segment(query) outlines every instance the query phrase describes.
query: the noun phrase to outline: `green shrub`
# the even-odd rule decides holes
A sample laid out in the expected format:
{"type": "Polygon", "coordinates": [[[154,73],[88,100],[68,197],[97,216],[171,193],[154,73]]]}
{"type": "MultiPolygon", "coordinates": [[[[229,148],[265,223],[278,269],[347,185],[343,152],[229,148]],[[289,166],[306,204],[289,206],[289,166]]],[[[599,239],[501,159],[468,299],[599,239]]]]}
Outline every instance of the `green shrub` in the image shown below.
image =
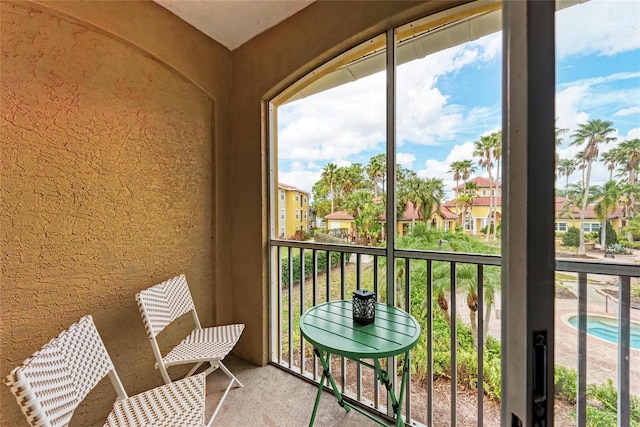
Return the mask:
{"type": "Polygon", "coordinates": [[[577,396],[577,374],[576,370],[563,367],[564,366],[555,366],[554,376],[555,392],[558,397],[571,404],[575,404],[577,396]]]}
{"type": "Polygon", "coordinates": [[[332,235],[323,232],[317,231],[315,233],[315,240],[316,242],[325,243],[340,244],[344,245],[346,243],[344,239],[332,236],[332,235]]]}
{"type": "Polygon", "coordinates": [[[600,241],[600,236],[599,231],[595,231],[593,232],[585,232],[585,240],[587,240],[600,241]]]}
{"type": "MultiPolygon", "coordinates": [[[[592,384],[587,387],[587,397],[595,402],[593,406],[587,406],[587,426],[599,427],[612,426],[616,425],[617,419],[617,401],[618,395],[616,387],[610,378],[605,383],[599,384],[592,384]]],[[[637,396],[630,395],[630,414],[631,426],[640,427],[640,400],[637,396]]]]}
{"type": "MultiPolygon", "coordinates": [[[[493,223],[491,224],[486,226],[481,229],[481,233],[483,234],[487,234],[487,229],[490,228],[489,234],[493,234],[494,232],[494,225],[493,223]]],[[[497,234],[499,235],[501,230],[501,224],[497,226],[497,234]]]]}
{"type": "Polygon", "coordinates": [[[576,227],[570,227],[564,235],[563,234],[562,240],[564,245],[567,246],[577,247],[579,246],[580,236],[580,230],[576,227]]]}
{"type": "MultiPolygon", "coordinates": [[[[313,273],[313,253],[310,251],[306,251],[305,256],[304,267],[305,279],[309,278],[313,273]]],[[[300,256],[295,254],[292,258],[292,268],[293,282],[300,282],[300,256]]],[[[326,252],[320,250],[317,254],[317,270],[319,273],[327,270],[326,256],[326,252]]],[[[282,285],[289,285],[289,258],[282,259],[282,285]]],[[[331,262],[331,269],[339,265],[341,260],[341,255],[337,252],[331,252],[330,258],[331,262]]],[[[347,261],[350,259],[351,253],[345,255],[347,261]]]]}

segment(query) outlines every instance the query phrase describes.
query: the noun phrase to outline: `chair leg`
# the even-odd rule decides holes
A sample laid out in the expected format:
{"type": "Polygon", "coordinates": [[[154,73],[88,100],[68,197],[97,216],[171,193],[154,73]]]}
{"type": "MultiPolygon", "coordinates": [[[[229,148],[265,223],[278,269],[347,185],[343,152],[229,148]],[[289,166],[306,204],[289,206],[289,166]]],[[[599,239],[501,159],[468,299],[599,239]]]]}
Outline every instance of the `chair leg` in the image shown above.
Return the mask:
{"type": "MultiPolygon", "coordinates": [[[[237,380],[232,374],[231,376],[233,377],[226,388],[226,389],[223,395],[218,403],[214,412],[209,420],[207,424],[207,427],[211,427],[215,418],[217,415],[232,386],[235,380],[236,382],[237,380]]],[[[226,368],[222,369],[226,371],[226,368]]],[[[240,384],[241,388],[243,386],[238,382],[240,384]]]]}
{"type": "Polygon", "coordinates": [[[235,381],[241,388],[243,387],[242,383],[234,376],[229,369],[225,367],[221,361],[218,361],[217,363],[218,365],[228,377],[232,379],[232,383],[235,381]]]}

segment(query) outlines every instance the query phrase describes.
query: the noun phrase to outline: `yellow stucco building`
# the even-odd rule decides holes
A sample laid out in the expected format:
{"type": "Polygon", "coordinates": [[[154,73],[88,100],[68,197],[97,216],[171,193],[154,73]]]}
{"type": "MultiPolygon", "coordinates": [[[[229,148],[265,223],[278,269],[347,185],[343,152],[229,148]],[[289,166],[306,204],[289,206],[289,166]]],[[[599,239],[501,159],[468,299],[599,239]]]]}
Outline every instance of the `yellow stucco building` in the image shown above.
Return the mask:
{"type": "MultiPolygon", "coordinates": [[[[501,188],[501,184],[483,177],[475,177],[467,182],[474,184],[471,202],[467,207],[466,212],[465,231],[472,235],[477,235],[481,234],[481,230],[490,223],[490,216],[492,204],[496,206],[496,223],[498,226],[501,222],[502,211],[501,188]]],[[[465,187],[464,183],[454,188],[456,196],[454,199],[445,202],[443,206],[455,214],[457,218],[456,224],[462,224],[463,207],[456,200],[458,195],[465,187]]]]}
{"type": "Polygon", "coordinates": [[[298,231],[302,231],[306,233],[309,231],[309,222],[310,218],[309,213],[309,193],[292,186],[282,183],[278,183],[277,211],[278,215],[278,236],[281,238],[289,238],[294,236],[298,231]]]}

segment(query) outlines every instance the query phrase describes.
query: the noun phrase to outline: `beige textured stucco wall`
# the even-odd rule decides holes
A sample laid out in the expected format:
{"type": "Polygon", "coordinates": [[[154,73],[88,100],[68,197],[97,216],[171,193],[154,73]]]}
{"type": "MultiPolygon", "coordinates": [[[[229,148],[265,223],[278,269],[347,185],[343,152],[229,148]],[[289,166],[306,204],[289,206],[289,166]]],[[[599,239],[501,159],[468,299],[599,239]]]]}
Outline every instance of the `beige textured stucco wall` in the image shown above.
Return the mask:
{"type": "MultiPolygon", "coordinates": [[[[227,239],[219,239],[216,227],[230,229],[224,222],[229,203],[223,198],[228,192],[216,174],[229,173],[228,133],[231,66],[230,53],[152,2],[54,2],[47,4],[1,3],[0,124],[0,299],[0,373],[2,377],[39,347],[84,314],[91,313],[130,395],[162,383],[133,297],[137,291],[180,273],[186,273],[203,325],[231,319],[229,287],[216,287],[216,276],[224,277],[225,267],[214,269],[218,257],[231,257],[227,239]]],[[[101,385],[76,414],[75,425],[89,425],[104,418],[115,395],[101,385]]],[[[26,425],[14,398],[3,385],[0,389],[0,425],[26,425]]],[[[170,331],[167,338],[177,338],[190,324],[188,317],[182,326],[170,331]]]]}
{"type": "Polygon", "coordinates": [[[264,101],[270,99],[298,79],[340,53],[383,32],[388,28],[404,23],[416,18],[464,3],[460,1],[432,1],[422,2],[400,1],[317,1],[289,19],[233,51],[233,77],[231,137],[234,144],[232,173],[233,213],[233,233],[234,311],[236,321],[252,325],[243,332],[248,337],[237,346],[237,352],[256,363],[266,363],[268,359],[268,319],[267,314],[269,298],[268,245],[268,166],[269,151],[266,124],[267,109],[264,101]]]}
{"type": "MultiPolygon", "coordinates": [[[[268,182],[268,150],[264,101],[328,59],[394,25],[461,2],[319,1],[231,53],[150,1],[1,2],[0,125],[0,281],[2,321],[0,325],[0,377],[81,315],[91,312],[129,392],[134,393],[161,383],[133,298],[135,292],[177,273],[186,273],[204,323],[244,322],[247,326],[235,353],[260,365],[268,362],[268,182]]],[[[87,425],[100,418],[115,396],[106,397],[101,387],[78,412],[77,425],[87,425]]],[[[19,409],[5,387],[0,387],[0,425],[21,425],[19,409]]]]}

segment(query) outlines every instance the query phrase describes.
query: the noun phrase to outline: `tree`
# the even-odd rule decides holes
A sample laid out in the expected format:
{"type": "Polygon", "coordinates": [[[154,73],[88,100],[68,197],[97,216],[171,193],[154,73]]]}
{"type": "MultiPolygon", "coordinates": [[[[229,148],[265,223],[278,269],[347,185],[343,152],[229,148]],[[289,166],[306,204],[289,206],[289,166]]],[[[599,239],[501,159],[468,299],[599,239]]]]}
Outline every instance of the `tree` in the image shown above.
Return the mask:
{"type": "MultiPolygon", "coordinates": [[[[475,347],[478,348],[478,339],[477,312],[479,308],[477,266],[470,264],[458,264],[456,274],[458,286],[464,290],[466,294],[466,302],[469,309],[469,319],[472,331],[472,335],[475,347]]],[[[484,309],[485,317],[485,323],[483,331],[483,338],[487,333],[490,316],[488,316],[495,301],[495,296],[501,285],[499,270],[494,267],[486,267],[484,273],[483,285],[485,305],[484,309]]]]}
{"type": "Polygon", "coordinates": [[[613,148],[607,152],[601,154],[601,160],[605,165],[609,171],[609,181],[613,180],[613,172],[615,169],[618,160],[618,156],[617,149],[613,148]]]}
{"type": "MultiPolygon", "coordinates": [[[[477,187],[475,183],[467,183],[463,191],[456,200],[456,204],[462,206],[462,222],[463,230],[466,230],[467,212],[468,209],[472,209],[473,203],[473,199],[476,194],[477,187]]],[[[474,228],[472,211],[468,214],[471,218],[471,231],[474,228]]]]}
{"type": "MultiPolygon", "coordinates": [[[[558,147],[562,144],[563,138],[562,140],[561,135],[565,134],[568,130],[569,129],[559,128],[556,125],[554,128],[555,142],[555,146],[558,147]]],[[[555,155],[555,169],[558,173],[559,172],[558,168],[560,159],[558,152],[556,150],[555,155]]],[[[554,120],[557,122],[558,117],[554,120]]],[[[556,172],[556,180],[558,176],[556,172]]]]}
{"type": "Polygon", "coordinates": [[[631,235],[632,236],[636,236],[640,235],[640,216],[636,216],[638,217],[631,218],[627,225],[622,231],[631,235]]]}
{"type": "Polygon", "coordinates": [[[334,213],[335,186],[337,175],[338,166],[334,163],[328,163],[323,167],[321,175],[321,179],[325,181],[329,189],[331,197],[331,213],[334,213]]]}
{"type": "Polygon", "coordinates": [[[573,139],[571,145],[582,147],[584,146],[583,152],[583,156],[585,164],[585,176],[583,181],[584,191],[580,219],[580,243],[578,251],[578,255],[584,255],[586,252],[585,248],[584,221],[587,205],[592,164],[598,157],[599,151],[599,145],[608,143],[614,140],[614,138],[607,136],[615,131],[612,127],[612,122],[596,119],[592,119],[585,123],[579,124],[576,132],[572,135],[573,139]]]}
{"type": "MultiPolygon", "coordinates": [[[[412,203],[419,219],[423,220],[427,224],[435,207],[440,208],[442,200],[444,196],[444,185],[441,179],[430,178],[425,180],[415,176],[402,182],[398,190],[398,207],[404,211],[408,202],[412,203]]],[[[413,218],[412,223],[415,227],[415,218],[413,218]]]]}
{"type": "MultiPolygon", "coordinates": [[[[494,194],[498,191],[494,189],[493,169],[495,160],[494,153],[497,145],[501,145],[501,137],[499,137],[497,132],[492,133],[492,134],[480,137],[480,140],[474,142],[475,146],[473,153],[473,155],[479,158],[478,163],[482,168],[487,170],[491,182],[490,186],[489,203],[489,214],[490,220],[489,225],[494,224],[494,229],[496,228],[494,221],[495,212],[494,209],[494,194]]],[[[489,226],[489,229],[485,236],[485,240],[488,241],[491,229],[489,226]]]]}
{"type": "Polygon", "coordinates": [[[602,186],[595,186],[593,189],[593,198],[595,202],[594,210],[598,218],[601,222],[601,247],[604,251],[606,247],[606,228],[610,214],[614,213],[618,205],[618,201],[620,197],[620,191],[616,181],[610,180],[602,186]]]}
{"type": "Polygon", "coordinates": [[[448,172],[453,174],[453,178],[456,184],[454,189],[456,199],[458,195],[459,182],[461,178],[462,169],[460,161],[452,162],[452,163],[451,162],[448,172]]]}
{"type": "Polygon", "coordinates": [[[568,189],[569,182],[569,178],[576,169],[577,165],[577,161],[574,159],[560,159],[557,170],[559,176],[566,176],[565,187],[565,194],[568,189]]]}
{"type": "Polygon", "coordinates": [[[386,158],[385,154],[378,154],[370,159],[369,163],[367,166],[366,171],[373,184],[373,191],[374,197],[378,197],[378,183],[380,182],[382,185],[382,190],[384,193],[385,189],[386,163],[386,158]]]}
{"type": "Polygon", "coordinates": [[[339,203],[343,203],[351,193],[367,187],[364,168],[361,163],[354,163],[352,165],[338,168],[336,175],[336,191],[338,195],[337,199],[339,203]]]}
{"type": "Polygon", "coordinates": [[[471,197],[467,197],[467,181],[471,174],[475,172],[476,168],[471,160],[460,161],[452,162],[450,166],[449,172],[454,174],[454,179],[456,182],[455,195],[457,207],[462,206],[462,225],[464,231],[466,218],[466,209],[471,203],[471,197]],[[463,190],[461,194],[465,196],[461,198],[458,184],[459,180],[463,180],[463,190]]]}
{"type": "Polygon", "coordinates": [[[621,164],[628,173],[628,184],[637,184],[637,178],[640,162],[640,138],[635,138],[635,139],[624,141],[616,148],[616,157],[617,163],[621,164]]]}
{"type": "Polygon", "coordinates": [[[617,164],[621,165],[623,170],[627,172],[627,183],[629,186],[624,190],[625,195],[628,199],[628,211],[625,215],[634,216],[637,209],[637,205],[639,200],[636,187],[638,183],[637,179],[639,170],[640,160],[640,138],[635,138],[635,139],[624,141],[616,148],[615,155],[617,164]]]}
{"type": "Polygon", "coordinates": [[[366,236],[365,223],[369,224],[366,217],[371,210],[367,211],[367,209],[370,205],[374,204],[372,194],[364,190],[360,190],[350,194],[346,197],[345,204],[346,210],[353,216],[354,221],[356,244],[360,244],[362,235],[366,236]]]}

